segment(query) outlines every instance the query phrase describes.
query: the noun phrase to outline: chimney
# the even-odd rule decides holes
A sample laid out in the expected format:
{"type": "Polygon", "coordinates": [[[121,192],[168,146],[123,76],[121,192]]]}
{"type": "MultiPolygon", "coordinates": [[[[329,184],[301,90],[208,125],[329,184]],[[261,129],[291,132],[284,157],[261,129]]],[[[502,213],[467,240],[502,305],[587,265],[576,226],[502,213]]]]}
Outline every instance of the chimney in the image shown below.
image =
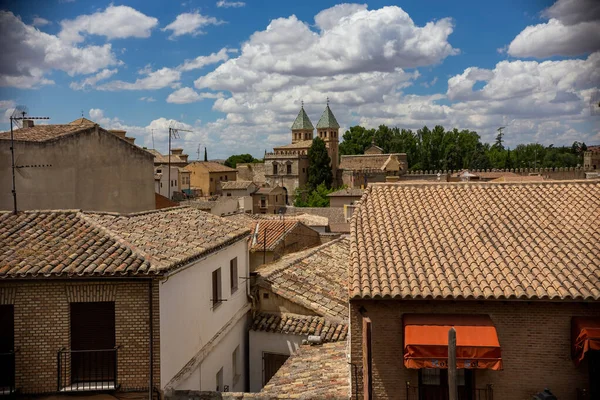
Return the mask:
{"type": "Polygon", "coordinates": [[[125,140],[129,142],[129,143],[133,145],[135,141],[135,138],[133,137],[124,137],[125,140]]]}
{"type": "Polygon", "coordinates": [[[124,130],[109,130],[109,132],[121,138],[125,138],[126,135],[126,131],[124,130]]]}
{"type": "Polygon", "coordinates": [[[30,120],[26,119],[22,121],[22,127],[25,128],[30,128],[34,127],[34,120],[30,120]]]}
{"type": "Polygon", "coordinates": [[[188,159],[189,155],[185,154],[180,154],[179,157],[182,161],[187,163],[188,161],[188,159]]]}
{"type": "Polygon", "coordinates": [[[172,148],[171,150],[171,154],[174,155],[181,155],[183,151],[183,148],[172,148]]]}

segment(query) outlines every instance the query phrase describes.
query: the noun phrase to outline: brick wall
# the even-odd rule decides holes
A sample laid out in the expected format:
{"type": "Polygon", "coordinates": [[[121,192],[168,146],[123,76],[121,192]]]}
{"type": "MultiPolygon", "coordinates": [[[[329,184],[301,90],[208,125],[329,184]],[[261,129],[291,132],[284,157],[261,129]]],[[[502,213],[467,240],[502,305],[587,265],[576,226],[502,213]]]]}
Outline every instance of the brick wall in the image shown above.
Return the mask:
{"type": "Polygon", "coordinates": [[[358,367],[357,379],[353,376],[352,389],[354,398],[357,387],[362,400],[362,318],[358,310],[363,305],[372,323],[372,347],[373,355],[372,374],[374,399],[406,399],[406,382],[416,385],[418,381],[418,371],[403,368],[403,344],[402,313],[465,313],[490,315],[496,327],[502,351],[504,371],[476,370],[477,388],[493,383],[494,399],[529,400],[536,393],[547,387],[561,400],[576,400],[576,388],[588,388],[588,369],[585,361],[577,368],[571,360],[571,336],[570,325],[572,316],[600,316],[600,304],[596,303],[504,302],[382,301],[351,301],[351,362],[358,367]]]}
{"type": "MultiPolygon", "coordinates": [[[[120,346],[118,353],[118,379],[123,390],[148,389],[149,341],[148,297],[148,282],[120,281],[113,280],[109,283],[86,281],[26,281],[0,283],[0,302],[14,305],[16,364],[16,388],[23,393],[42,393],[55,392],[57,388],[57,353],[60,348],[70,348],[70,302],[115,301],[116,345],[120,346]]],[[[158,282],[153,283],[154,348],[154,385],[159,388],[160,355],[158,282]]]]}

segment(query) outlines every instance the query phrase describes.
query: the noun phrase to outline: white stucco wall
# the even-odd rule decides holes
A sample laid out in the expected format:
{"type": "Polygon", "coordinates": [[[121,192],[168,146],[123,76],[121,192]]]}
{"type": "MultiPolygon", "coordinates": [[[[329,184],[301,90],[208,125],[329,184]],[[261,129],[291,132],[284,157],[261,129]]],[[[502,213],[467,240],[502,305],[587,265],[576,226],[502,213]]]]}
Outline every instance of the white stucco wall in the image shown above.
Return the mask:
{"type": "MultiPolygon", "coordinates": [[[[192,266],[175,272],[162,281],[159,288],[160,292],[161,385],[163,389],[179,371],[241,310],[248,307],[248,296],[247,279],[242,279],[249,276],[247,241],[243,239],[197,262],[192,266]],[[213,310],[212,295],[212,272],[221,267],[222,298],[226,300],[213,310]],[[238,290],[232,294],[230,288],[230,259],[238,257],[238,290]]],[[[209,351],[216,351],[221,342],[231,335],[220,335],[209,351]]],[[[207,355],[203,362],[209,371],[211,361],[207,355]]],[[[239,328],[239,321],[235,321],[233,331],[239,328]]],[[[187,389],[204,390],[200,387],[190,387],[187,389]]],[[[230,364],[231,353],[226,360],[230,364]]],[[[244,341],[240,339],[240,349],[244,341]]],[[[246,319],[242,314],[241,319],[246,319]]]]}
{"type": "Polygon", "coordinates": [[[258,392],[262,389],[263,371],[263,352],[290,355],[296,352],[299,348],[303,339],[307,339],[306,335],[302,336],[296,335],[254,331],[250,330],[249,335],[249,354],[250,392],[258,392]]]}

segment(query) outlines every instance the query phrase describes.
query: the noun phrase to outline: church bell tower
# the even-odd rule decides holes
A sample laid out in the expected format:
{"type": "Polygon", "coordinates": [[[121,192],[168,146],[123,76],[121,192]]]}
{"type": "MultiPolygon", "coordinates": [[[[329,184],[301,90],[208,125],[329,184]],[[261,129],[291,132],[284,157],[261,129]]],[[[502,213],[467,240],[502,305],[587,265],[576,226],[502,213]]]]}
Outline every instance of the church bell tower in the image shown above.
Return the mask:
{"type": "Polygon", "coordinates": [[[298,142],[302,141],[311,140],[312,142],[314,128],[310,120],[303,107],[303,100],[302,102],[301,109],[291,128],[292,134],[292,144],[298,142]]]}

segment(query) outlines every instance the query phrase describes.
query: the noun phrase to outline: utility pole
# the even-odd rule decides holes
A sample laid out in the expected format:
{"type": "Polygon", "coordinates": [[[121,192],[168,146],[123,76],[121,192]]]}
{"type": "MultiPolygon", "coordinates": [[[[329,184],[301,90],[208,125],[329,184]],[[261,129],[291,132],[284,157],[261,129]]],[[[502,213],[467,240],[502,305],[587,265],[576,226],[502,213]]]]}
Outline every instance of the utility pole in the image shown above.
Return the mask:
{"type": "Polygon", "coordinates": [[[449,396],[449,400],[458,400],[457,387],[457,372],[456,349],[456,332],[453,326],[448,330],[448,380],[449,396]]]}
{"type": "Polygon", "coordinates": [[[267,229],[265,228],[263,236],[263,264],[266,264],[266,237],[267,229]]]}
{"type": "Polygon", "coordinates": [[[12,184],[13,206],[13,214],[16,215],[17,213],[17,199],[16,190],[15,169],[14,144],[13,121],[21,120],[19,121],[28,120],[47,120],[51,118],[47,117],[25,117],[26,113],[25,111],[21,111],[21,117],[13,116],[10,117],[10,121],[11,143],[10,147],[11,153],[12,179],[12,184]]]}
{"type": "Polygon", "coordinates": [[[180,129],[169,127],[168,151],[168,181],[169,179],[168,186],[168,197],[170,201],[171,199],[171,185],[172,187],[171,178],[171,140],[172,138],[179,139],[180,137],[178,131],[193,132],[190,130],[180,129]]]}

